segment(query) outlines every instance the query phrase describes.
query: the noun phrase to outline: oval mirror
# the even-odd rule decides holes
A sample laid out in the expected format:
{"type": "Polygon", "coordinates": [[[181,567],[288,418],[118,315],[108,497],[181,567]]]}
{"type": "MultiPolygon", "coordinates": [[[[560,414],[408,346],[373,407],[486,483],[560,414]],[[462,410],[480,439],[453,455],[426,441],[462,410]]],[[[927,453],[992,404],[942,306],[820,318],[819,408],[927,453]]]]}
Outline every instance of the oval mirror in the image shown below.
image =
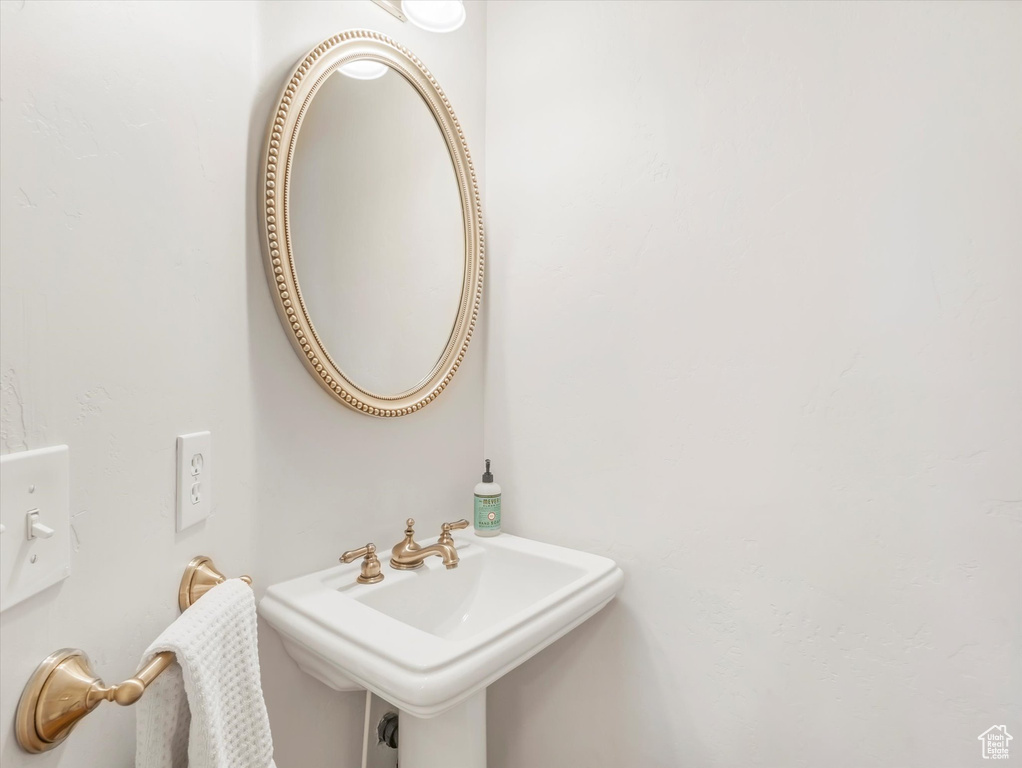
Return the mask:
{"type": "Polygon", "coordinates": [[[353,29],[325,41],[302,60],[287,83],[271,124],[264,162],[264,243],[272,292],[288,335],[307,368],[330,394],[346,405],[376,416],[404,416],[431,402],[444,390],[464,358],[474,327],[482,292],[483,240],[478,192],[466,142],[454,112],[435,79],[411,53],[379,33],[353,29]]]}

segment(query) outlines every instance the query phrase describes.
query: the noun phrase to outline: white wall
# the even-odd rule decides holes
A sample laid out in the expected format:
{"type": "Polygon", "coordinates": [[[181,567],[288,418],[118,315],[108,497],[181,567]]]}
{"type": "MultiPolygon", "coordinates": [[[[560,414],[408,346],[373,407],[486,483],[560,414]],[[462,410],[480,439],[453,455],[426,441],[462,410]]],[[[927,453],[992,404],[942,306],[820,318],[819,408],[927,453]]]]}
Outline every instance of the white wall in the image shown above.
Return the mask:
{"type": "Polygon", "coordinates": [[[128,766],[133,760],[134,711],[109,705],[80,725],[67,749],[28,758],[15,745],[12,724],[18,696],[36,664],[59,647],[82,647],[108,682],[130,678],[144,649],[176,614],[176,582],[191,556],[208,553],[230,574],[255,570],[257,485],[252,482],[256,443],[249,364],[246,230],[245,143],[251,106],[253,17],[240,6],[105,5],[31,2],[0,5],[0,136],[0,287],[0,373],[3,377],[2,450],[8,452],[66,443],[71,449],[71,506],[77,538],[70,579],[0,615],[0,761],[6,768],[128,766]],[[213,432],[215,514],[200,527],[175,534],[175,435],[203,429],[213,432]]]}
{"type": "MultiPolygon", "coordinates": [[[[366,3],[0,3],[0,289],[3,452],[70,443],[77,547],[71,580],[0,616],[0,722],[10,724],[21,685],[44,654],[65,644],[86,648],[107,680],[129,676],[143,648],[176,615],[174,592],[184,562],[205,551],[229,573],[251,572],[258,587],[331,564],[340,551],[370,539],[389,547],[409,513],[428,527],[465,512],[482,444],[483,347],[475,347],[445,396],[417,416],[376,421],[335,405],[302,370],[280,328],[262,275],[254,204],[264,123],[290,66],[310,47],[341,28],[367,25],[395,35],[428,64],[453,100],[482,170],[486,127],[490,251],[486,437],[504,493],[507,530],[615,556],[629,574],[621,600],[496,685],[489,698],[493,766],[962,765],[977,759],[975,735],[993,723],[1022,723],[1019,647],[1022,393],[1020,180],[1020,10],[1013,4],[810,5],[513,3],[470,6],[467,26],[450,36],[421,33],[366,3]],[[213,429],[217,510],[201,528],[174,534],[174,435],[213,429]]],[[[267,627],[262,628],[264,679],[280,768],[357,765],[362,697],[332,692],[297,671],[267,627]]],[[[134,712],[105,704],[60,750],[30,759],[17,751],[9,725],[0,729],[0,760],[6,768],[130,766],[134,712]]]]}
{"type": "MultiPolygon", "coordinates": [[[[21,687],[42,657],[63,645],[85,648],[107,681],[130,677],[144,648],[176,615],[176,591],[182,568],[195,554],[210,554],[228,574],[251,573],[259,591],[272,582],[331,565],[342,550],[374,540],[384,548],[400,538],[404,519],[413,514],[427,531],[467,512],[478,470],[482,436],[482,338],[443,397],[419,414],[396,420],[375,420],[338,406],[306,375],[279,325],[263,275],[255,210],[259,153],[268,116],[290,67],[310,48],[339,30],[364,25],[392,34],[430,66],[457,109],[479,169],[483,165],[485,8],[472,8],[464,30],[445,37],[417,31],[366,2],[280,3],[58,3],[0,3],[0,221],[2,449],[5,453],[67,442],[71,447],[71,503],[79,540],[70,580],[0,615],[0,761],[6,768],[124,766],[132,764],[134,711],[107,705],[85,720],[65,747],[31,758],[18,751],[10,726],[21,687]],[[209,521],[180,535],[174,531],[174,441],[177,434],[201,429],[213,430],[216,509],[209,521]]],[[[278,766],[353,768],[359,761],[363,697],[332,692],[299,671],[264,625],[262,663],[278,766]]]]}
{"type": "Polygon", "coordinates": [[[491,255],[485,444],[504,492],[506,530],[613,556],[628,574],[624,593],[607,610],[498,683],[490,690],[490,749],[493,768],[588,766],[963,766],[980,762],[977,735],[996,722],[1022,731],[1022,563],[1022,182],[1022,6],[1015,4],[667,3],[536,3],[518,0],[488,5],[487,190],[491,255]]]}

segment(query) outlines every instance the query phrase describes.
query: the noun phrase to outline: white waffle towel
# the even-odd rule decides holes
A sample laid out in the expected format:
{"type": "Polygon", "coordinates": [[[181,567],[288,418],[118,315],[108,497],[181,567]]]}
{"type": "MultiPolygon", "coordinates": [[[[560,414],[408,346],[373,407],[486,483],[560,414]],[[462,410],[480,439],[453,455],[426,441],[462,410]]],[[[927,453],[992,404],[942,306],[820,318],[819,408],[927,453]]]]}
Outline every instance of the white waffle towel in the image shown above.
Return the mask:
{"type": "Polygon", "coordinates": [[[230,579],[214,587],[184,612],[146,651],[143,662],[162,651],[174,651],[178,660],[151,683],[137,705],[136,768],[274,768],[271,734],[260,682],[255,601],[251,588],[239,579],[230,579]]]}

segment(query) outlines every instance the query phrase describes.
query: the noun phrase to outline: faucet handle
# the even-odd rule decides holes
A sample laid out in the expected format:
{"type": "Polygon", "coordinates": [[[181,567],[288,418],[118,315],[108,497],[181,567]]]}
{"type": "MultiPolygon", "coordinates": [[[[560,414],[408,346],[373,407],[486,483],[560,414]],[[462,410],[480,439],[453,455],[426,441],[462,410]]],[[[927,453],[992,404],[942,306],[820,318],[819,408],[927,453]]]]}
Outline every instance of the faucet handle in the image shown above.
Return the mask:
{"type": "Polygon", "coordinates": [[[350,563],[360,557],[364,557],[361,567],[361,572],[355,581],[365,584],[376,583],[383,580],[384,576],[381,571],[381,565],[376,553],[376,548],[373,543],[369,543],[361,548],[344,552],[339,559],[343,563],[350,563]]]}
{"type": "Polygon", "coordinates": [[[469,525],[469,521],[465,519],[462,519],[455,522],[447,523],[443,523],[442,528],[442,533],[438,540],[439,543],[454,546],[454,541],[450,531],[455,530],[466,529],[469,525]]]}

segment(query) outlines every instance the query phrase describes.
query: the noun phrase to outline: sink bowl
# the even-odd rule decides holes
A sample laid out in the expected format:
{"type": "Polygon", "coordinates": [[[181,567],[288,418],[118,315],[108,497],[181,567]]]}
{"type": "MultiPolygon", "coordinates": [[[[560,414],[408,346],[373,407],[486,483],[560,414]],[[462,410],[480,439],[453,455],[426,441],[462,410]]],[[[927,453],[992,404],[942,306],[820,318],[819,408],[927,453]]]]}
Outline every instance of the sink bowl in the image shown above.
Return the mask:
{"type": "MultiPolygon", "coordinates": [[[[454,537],[460,558],[459,567],[447,570],[438,557],[429,557],[418,570],[400,571],[390,568],[383,552],[385,580],[376,584],[358,584],[359,563],[335,567],[269,587],[260,604],[259,612],[282,637],[287,651],[304,671],[337,690],[368,689],[416,718],[437,718],[475,697],[472,717],[484,716],[485,698],[476,696],[490,684],[595,614],[617,594],[623,582],[623,573],[611,559],[509,535],[486,538],[470,535],[454,537]]],[[[402,722],[402,755],[407,728],[402,722]]],[[[431,728],[439,734],[439,722],[431,728]]]]}

